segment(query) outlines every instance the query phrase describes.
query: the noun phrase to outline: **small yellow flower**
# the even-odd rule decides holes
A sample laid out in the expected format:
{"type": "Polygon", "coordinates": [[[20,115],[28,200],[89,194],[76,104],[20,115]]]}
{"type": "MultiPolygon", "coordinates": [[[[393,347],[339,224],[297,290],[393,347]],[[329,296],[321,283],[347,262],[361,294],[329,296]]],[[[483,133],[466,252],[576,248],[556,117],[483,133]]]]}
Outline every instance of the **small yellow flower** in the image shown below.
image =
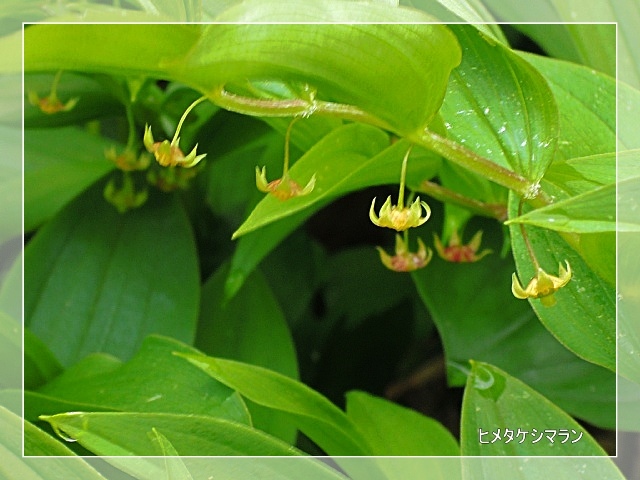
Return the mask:
{"type": "Polygon", "coordinates": [[[414,253],[409,251],[408,246],[400,235],[396,235],[395,256],[388,255],[381,247],[376,247],[379,252],[382,263],[391,270],[398,272],[408,272],[423,268],[429,263],[433,255],[432,249],[427,249],[420,238],[417,239],[418,245],[418,251],[414,253]]]}
{"type": "Polygon", "coordinates": [[[284,173],[282,178],[269,182],[266,177],[266,166],[261,169],[256,166],[256,185],[258,189],[263,192],[268,193],[283,201],[287,200],[293,197],[302,196],[306,195],[312,192],[315,186],[316,178],[315,173],[304,188],[303,188],[296,182],[289,177],[288,172],[284,173]]]}
{"type": "Polygon", "coordinates": [[[560,263],[559,268],[559,273],[558,277],[547,274],[542,268],[538,268],[536,276],[532,278],[527,287],[523,289],[515,273],[513,273],[512,280],[512,292],[515,297],[520,299],[533,298],[541,299],[543,305],[549,307],[555,305],[556,301],[553,294],[568,283],[572,277],[572,272],[569,264],[566,260],[566,270],[560,263]]]}
{"type": "Polygon", "coordinates": [[[434,234],[434,244],[437,252],[440,257],[450,262],[465,263],[476,262],[493,251],[489,249],[485,249],[479,255],[477,252],[480,246],[483,232],[479,231],[474,235],[468,244],[462,245],[458,234],[455,230],[451,236],[448,246],[443,246],[440,239],[437,234],[434,234]]]}
{"type": "Polygon", "coordinates": [[[141,191],[136,191],[134,181],[129,173],[124,172],[123,177],[122,184],[119,189],[113,176],[105,187],[103,194],[105,199],[110,203],[115,206],[119,213],[123,214],[132,209],[140,207],[147,201],[148,193],[146,189],[141,191]]]}
{"type": "Polygon", "coordinates": [[[156,160],[161,166],[170,167],[179,166],[185,168],[190,168],[198,164],[207,154],[197,155],[197,144],[186,157],[179,146],[180,137],[176,136],[170,143],[167,139],[161,142],[155,142],[152,133],[150,125],[146,125],[143,141],[146,149],[155,156],[156,160]]]}
{"type": "Polygon", "coordinates": [[[148,153],[142,153],[139,155],[135,152],[129,149],[125,149],[122,153],[118,154],[115,147],[112,146],[105,151],[106,158],[115,164],[119,170],[126,171],[145,170],[150,165],[150,159],[148,153]]]}
{"type": "Polygon", "coordinates": [[[383,205],[380,210],[379,215],[375,215],[375,204],[376,198],[373,199],[370,209],[369,215],[372,222],[377,226],[391,228],[397,231],[403,231],[409,228],[421,226],[428,220],[431,214],[430,208],[426,202],[420,200],[419,196],[408,208],[401,205],[391,205],[391,196],[389,196],[383,205]],[[423,207],[426,215],[422,216],[423,207]]]}
{"type": "Polygon", "coordinates": [[[62,111],[65,112],[69,111],[75,107],[79,100],[79,97],[73,98],[63,104],[58,98],[54,91],[48,97],[40,98],[36,92],[29,92],[28,97],[29,103],[37,107],[44,113],[51,115],[62,111]]]}

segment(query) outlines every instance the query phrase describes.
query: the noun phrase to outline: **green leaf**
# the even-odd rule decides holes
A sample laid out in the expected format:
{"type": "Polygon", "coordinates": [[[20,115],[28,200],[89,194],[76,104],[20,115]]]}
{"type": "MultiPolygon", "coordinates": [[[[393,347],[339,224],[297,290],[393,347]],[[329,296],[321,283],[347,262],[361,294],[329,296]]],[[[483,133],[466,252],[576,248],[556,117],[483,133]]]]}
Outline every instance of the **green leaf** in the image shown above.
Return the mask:
{"type": "Polygon", "coordinates": [[[186,215],[174,196],[153,195],[143,207],[121,215],[102,198],[102,181],[78,197],[64,209],[34,237],[25,250],[25,323],[51,350],[63,365],[68,366],[89,353],[103,351],[128,360],[138,348],[143,338],[150,333],[160,333],[188,343],[193,341],[199,301],[199,279],[194,242],[186,215]]]}
{"type": "MultiPolygon", "coordinates": [[[[615,288],[598,276],[585,262],[575,249],[566,242],[565,238],[572,241],[572,237],[562,237],[556,232],[535,227],[525,227],[536,256],[542,268],[551,275],[557,275],[559,263],[563,265],[568,261],[574,274],[569,283],[554,294],[557,301],[556,305],[549,307],[543,306],[539,299],[528,299],[531,305],[545,327],[564,345],[581,358],[615,371],[616,355],[615,288]]],[[[520,281],[525,286],[535,274],[535,270],[521,234],[520,225],[510,225],[513,252],[520,281]]],[[[510,195],[510,212],[512,216],[517,212],[519,200],[515,195],[510,195]]]]}
{"type": "MultiPolygon", "coordinates": [[[[557,158],[573,158],[614,152],[616,148],[616,83],[614,79],[583,66],[530,54],[521,54],[525,59],[541,72],[552,91],[560,113],[559,127],[560,137],[558,144],[557,158]]],[[[621,148],[639,148],[638,141],[635,135],[620,136],[621,148]]]]}
{"type": "MultiPolygon", "coordinates": [[[[634,218],[625,219],[619,218],[616,223],[616,196],[617,184],[610,184],[588,192],[529,212],[521,216],[510,219],[506,224],[526,224],[561,232],[582,233],[627,231],[640,231],[640,223],[634,218]]],[[[634,182],[639,186],[640,182],[634,182]]]]}
{"type": "Polygon", "coordinates": [[[463,49],[462,64],[452,72],[447,92],[441,111],[449,137],[480,155],[535,182],[541,179],[553,158],[558,134],[558,111],[552,94],[544,79],[537,70],[510,50],[468,25],[451,26],[463,49]]]}
{"type": "MultiPolygon", "coordinates": [[[[511,276],[515,268],[512,259],[502,259],[494,253],[473,264],[456,264],[434,258],[428,267],[412,274],[418,292],[428,309],[437,327],[445,350],[449,385],[462,386],[466,381],[467,363],[470,359],[491,363],[534,388],[566,411],[601,427],[612,428],[616,423],[616,382],[614,374],[608,370],[577,357],[554,338],[541,324],[527,303],[513,297],[510,292],[511,276]]],[[[486,247],[497,250],[498,245],[489,243],[486,247]]]]}
{"type": "Polygon", "coordinates": [[[463,400],[461,426],[461,449],[464,456],[594,456],[603,456],[607,454],[590,435],[579,424],[563,411],[533,389],[494,366],[479,362],[472,362],[472,368],[467,381],[463,400]],[[492,432],[499,432],[500,439],[492,443],[495,437],[492,432]],[[514,439],[510,442],[506,429],[510,429],[514,439]],[[518,429],[529,433],[518,435],[518,429]],[[553,442],[546,436],[552,437],[553,442]]]}
{"type": "Polygon", "coordinates": [[[329,455],[360,455],[367,454],[369,448],[353,424],[345,414],[322,395],[303,384],[281,374],[253,365],[200,355],[191,355],[179,354],[184,358],[217,380],[236,390],[243,396],[260,405],[287,413],[295,422],[300,430],[317,444],[329,455]]]}
{"type": "Polygon", "coordinates": [[[157,454],[154,443],[147,434],[154,428],[165,436],[181,456],[242,456],[301,455],[294,447],[243,424],[232,422],[228,420],[193,414],[137,413],[90,413],[76,412],[43,417],[62,438],[75,440],[84,447],[100,456],[152,456],[157,454]]]}
{"type": "MultiPolygon", "coordinates": [[[[440,107],[450,72],[459,62],[460,52],[455,38],[445,26],[432,24],[351,24],[302,25],[298,24],[220,24],[205,26],[149,25],[39,25],[29,28],[25,40],[25,71],[68,69],[133,75],[142,74],[179,81],[204,92],[210,92],[216,86],[249,80],[285,80],[311,84],[320,99],[354,105],[392,125],[399,131],[412,131],[429,123],[440,107]]],[[[418,12],[399,9],[384,9],[398,20],[431,20],[418,12]]],[[[359,13],[369,12],[371,8],[358,6],[359,13]]]]}
{"type": "Polygon", "coordinates": [[[87,357],[42,388],[37,392],[52,399],[53,405],[42,404],[42,397],[33,399],[28,395],[25,399],[25,409],[31,417],[37,414],[51,414],[69,411],[56,409],[56,401],[60,400],[77,405],[71,410],[111,410],[129,412],[193,413],[199,415],[207,415],[249,424],[250,420],[245,404],[232,390],[186,364],[171,353],[177,351],[196,355],[198,351],[170,338],[150,336],[143,341],[140,349],[130,361],[123,364],[115,363],[101,354],[87,357]]]}
{"type": "Polygon", "coordinates": [[[637,162],[640,152],[639,150],[628,150],[630,151],[608,153],[556,161],[552,164],[544,178],[544,182],[550,183],[556,188],[564,192],[566,196],[575,196],[618,181],[626,180],[636,177],[640,177],[640,167],[637,162]]]}
{"type": "MultiPolygon", "coordinates": [[[[616,75],[616,28],[614,24],[584,24],[570,23],[553,25],[529,23],[525,24],[516,24],[517,28],[536,41],[549,56],[582,64],[593,68],[613,77],[616,75]]],[[[566,6],[567,1],[555,2],[557,6],[566,6]]],[[[562,15],[564,19],[570,19],[569,15],[562,15]]]]}
{"type": "Polygon", "coordinates": [[[459,455],[459,448],[455,439],[449,431],[438,422],[415,411],[398,405],[387,400],[358,391],[349,391],[347,395],[347,402],[346,411],[347,415],[361,432],[371,447],[371,455],[384,456],[452,456],[459,455]]]}
{"type": "Polygon", "coordinates": [[[424,11],[430,15],[445,23],[450,23],[461,22],[474,24],[474,27],[486,34],[505,44],[507,43],[506,39],[499,25],[495,24],[496,20],[483,4],[480,0],[406,0],[401,3],[424,11]]]}
{"type": "Polygon", "coordinates": [[[114,164],[108,161],[105,156],[105,150],[114,143],[76,127],[67,127],[63,128],[37,130],[33,129],[25,129],[25,149],[24,196],[25,230],[30,231],[55,214],[66,204],[101,177],[114,168],[114,164]]]}
{"type": "Polygon", "coordinates": [[[176,449],[167,438],[154,427],[153,427],[151,432],[147,434],[156,445],[156,454],[164,457],[165,467],[167,473],[166,476],[167,480],[194,480],[188,469],[181,458],[165,458],[168,457],[178,457],[179,455],[176,449]]]}
{"type": "Polygon", "coordinates": [[[74,455],[72,451],[49,435],[23,419],[0,406],[0,469],[0,478],[8,480],[47,480],[53,478],[62,478],[72,480],[105,480],[102,476],[82,458],[67,458],[74,455]],[[45,462],[38,458],[27,458],[31,455],[65,457],[63,458],[52,458],[45,462]],[[24,435],[24,457],[22,452],[23,448],[23,433],[24,435]]]}
{"type": "MultiPolygon", "coordinates": [[[[229,266],[223,266],[203,285],[199,325],[196,346],[205,353],[216,356],[245,362],[271,369],[294,379],[298,379],[298,371],[296,353],[291,334],[282,312],[269,286],[261,273],[257,270],[251,275],[236,296],[227,301],[224,294],[224,288],[229,266]]],[[[252,413],[253,426],[286,441],[294,444],[296,431],[280,413],[250,403],[249,409],[252,413]]]]}

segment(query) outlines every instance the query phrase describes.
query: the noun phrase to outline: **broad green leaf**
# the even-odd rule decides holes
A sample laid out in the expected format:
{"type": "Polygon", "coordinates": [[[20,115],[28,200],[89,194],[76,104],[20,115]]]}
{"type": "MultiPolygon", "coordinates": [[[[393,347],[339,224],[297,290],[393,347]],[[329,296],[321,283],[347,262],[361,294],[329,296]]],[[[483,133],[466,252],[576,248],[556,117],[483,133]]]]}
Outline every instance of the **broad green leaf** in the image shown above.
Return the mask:
{"type": "Polygon", "coordinates": [[[566,479],[577,478],[588,480],[624,480],[624,477],[615,464],[610,458],[566,457],[555,458],[549,457],[544,458],[526,457],[511,458],[507,457],[484,457],[480,458],[464,457],[462,461],[462,480],[491,480],[507,478],[513,480],[544,480],[550,478],[566,479]]]}
{"type": "MultiPolygon", "coordinates": [[[[412,278],[437,327],[444,347],[448,369],[448,383],[458,387],[466,382],[467,362],[472,359],[493,364],[540,392],[569,413],[606,428],[615,426],[616,391],[614,373],[579,358],[557,341],[540,323],[526,302],[513,297],[510,290],[511,276],[515,269],[511,259],[500,259],[496,252],[476,263],[468,264],[454,264],[435,257],[427,268],[413,273],[412,278]]],[[[498,250],[497,242],[481,246],[498,250]]],[[[487,239],[491,239],[491,231],[487,231],[487,239]]]]}
{"type": "Polygon", "coordinates": [[[260,405],[287,413],[293,419],[300,430],[322,448],[328,455],[362,455],[369,453],[369,448],[351,421],[341,410],[320,394],[303,384],[281,374],[253,365],[200,355],[179,355],[217,380],[236,390],[243,396],[260,405]]]}
{"type": "MultiPolygon", "coordinates": [[[[619,218],[616,223],[616,196],[617,184],[609,184],[586,193],[534,210],[515,218],[510,219],[506,224],[526,224],[561,232],[580,233],[627,231],[640,231],[640,222],[632,218],[619,218]]],[[[640,185],[640,181],[635,183],[640,185]]]]}
{"type": "MultiPolygon", "coordinates": [[[[25,230],[30,231],[55,214],[66,204],[93,183],[114,168],[114,164],[106,159],[105,150],[114,144],[105,138],[75,127],[37,130],[33,129],[25,129],[24,205],[25,217],[25,230]]],[[[119,149],[125,149],[121,145],[119,149]]]]}
{"type": "MultiPolygon", "coordinates": [[[[412,131],[429,123],[440,107],[450,72],[460,61],[460,52],[456,39],[444,25],[406,23],[393,25],[347,24],[303,25],[299,24],[220,24],[204,26],[150,25],[39,25],[29,28],[25,40],[25,71],[35,71],[65,69],[126,74],[144,74],[178,81],[204,92],[212,92],[216,86],[249,80],[281,79],[309,84],[317,91],[317,98],[354,105],[390,124],[398,131],[412,131]]],[[[383,8],[392,20],[394,12],[398,20],[410,21],[431,20],[420,12],[383,8]]],[[[354,3],[359,12],[369,12],[370,8],[354,3]]]]}
{"type": "Polygon", "coordinates": [[[228,299],[232,298],[239,290],[247,278],[262,260],[293,231],[305,222],[311,214],[325,206],[329,201],[318,203],[314,209],[304,210],[242,236],[239,240],[231,261],[230,269],[225,287],[225,293],[228,299]]]}
{"type": "Polygon", "coordinates": [[[49,435],[23,419],[0,406],[0,478],[8,480],[48,480],[54,478],[62,478],[72,480],[105,480],[102,476],[82,458],[67,458],[74,455],[72,451],[49,435]],[[31,455],[38,456],[54,456],[66,458],[50,458],[45,463],[42,459],[34,458],[27,458],[31,455]]]}
{"type": "MultiPolygon", "coordinates": [[[[616,148],[616,84],[614,79],[583,66],[530,54],[521,54],[527,61],[540,71],[549,85],[559,109],[560,115],[559,127],[560,135],[557,154],[558,158],[573,158],[613,152],[616,148]]],[[[619,136],[620,149],[639,147],[636,134],[619,136]]]]}
{"type": "MultiPolygon", "coordinates": [[[[203,285],[200,317],[196,345],[201,351],[208,354],[261,366],[288,376],[294,379],[298,379],[297,359],[292,337],[282,312],[268,284],[260,272],[256,271],[249,277],[241,290],[230,300],[225,299],[224,288],[229,266],[223,266],[203,285]]],[[[255,405],[249,404],[254,427],[291,443],[295,441],[296,429],[288,423],[281,413],[255,405]]],[[[181,360],[175,358],[186,366],[191,368],[181,360]]]]}
{"type": "MultiPolygon", "coordinates": [[[[611,67],[613,60],[617,56],[619,79],[637,88],[640,87],[640,59],[636,47],[640,42],[639,33],[637,27],[640,16],[640,10],[635,0],[611,0],[595,2],[586,5],[579,0],[547,0],[524,3],[506,2],[502,0],[484,0],[485,5],[491,9],[500,20],[515,23],[556,23],[568,30],[586,26],[585,33],[579,36],[569,33],[575,46],[585,60],[591,63],[594,59],[611,67]],[[590,25],[584,25],[595,22],[602,23],[606,22],[617,23],[617,48],[609,59],[602,58],[612,52],[610,45],[600,45],[598,40],[588,35],[590,25]]],[[[552,43],[554,39],[546,37],[545,45],[552,43]]]]}
{"type": "Polygon", "coordinates": [[[74,440],[84,447],[100,456],[152,456],[157,454],[154,443],[147,434],[154,428],[165,436],[181,456],[242,456],[301,455],[294,447],[241,423],[207,416],[190,414],[138,413],[91,413],[75,412],[43,417],[63,439],[74,440]]]}
{"type": "Polygon", "coordinates": [[[441,111],[449,137],[480,155],[489,159],[501,166],[512,170],[534,182],[540,180],[553,159],[558,133],[558,111],[552,94],[544,79],[537,70],[510,50],[468,25],[451,26],[463,49],[462,63],[452,74],[441,111]]]}
{"type": "Polygon", "coordinates": [[[31,240],[25,251],[25,323],[51,350],[64,366],[68,366],[91,352],[107,352],[126,360],[138,349],[143,338],[152,332],[167,335],[188,343],[193,340],[199,300],[199,282],[194,241],[186,215],[174,196],[154,194],[143,207],[121,215],[102,198],[103,183],[99,182],[69,204],[31,240]]]}
{"type": "Polygon", "coordinates": [[[46,344],[37,337],[26,327],[23,332],[24,355],[23,359],[24,371],[24,388],[35,388],[54,378],[62,371],[62,367],[57,359],[47,347],[46,344]]]}
{"type": "Polygon", "coordinates": [[[640,165],[638,165],[640,150],[630,150],[622,152],[615,152],[584,157],[556,161],[552,164],[544,178],[544,182],[548,182],[561,191],[566,192],[566,196],[575,196],[618,181],[626,180],[636,177],[640,177],[640,165]]]}
{"type": "MultiPolygon", "coordinates": [[[[83,410],[104,409],[128,412],[190,413],[218,417],[249,424],[250,420],[245,404],[233,391],[203,373],[191,368],[171,353],[177,351],[196,355],[198,351],[171,338],[152,336],[144,340],[139,350],[131,360],[123,364],[105,364],[104,355],[94,355],[87,357],[42,388],[37,392],[52,399],[79,404],[72,410],[83,410]]],[[[39,414],[59,413],[70,410],[57,410],[55,403],[39,414]]],[[[24,407],[30,412],[37,410],[31,404],[35,400],[27,396],[24,407]]],[[[40,408],[48,406],[41,403],[40,408]]]]}
{"type": "Polygon", "coordinates": [[[507,43],[506,39],[499,25],[495,24],[495,19],[492,15],[486,8],[481,1],[477,0],[403,0],[401,3],[424,11],[440,21],[448,23],[460,22],[471,23],[482,32],[493,37],[503,43],[507,43]]]}
{"type": "Polygon", "coordinates": [[[349,391],[347,395],[346,414],[363,434],[371,449],[371,455],[384,456],[452,456],[459,455],[459,447],[453,435],[438,422],[417,412],[384,399],[359,391],[349,391]]]}
{"type": "Polygon", "coordinates": [[[523,383],[493,365],[473,361],[465,389],[462,408],[461,431],[461,453],[466,456],[606,456],[605,452],[584,428],[559,408],[540,394],[523,383]],[[493,432],[498,432],[499,439],[496,440],[493,432]],[[506,431],[511,430],[512,441],[506,431]]]}
{"type": "MultiPolygon", "coordinates": [[[[589,267],[578,253],[556,232],[536,227],[525,227],[539,263],[546,272],[552,275],[558,275],[558,265],[569,261],[573,274],[569,283],[554,294],[557,301],[556,305],[549,307],[543,306],[539,299],[530,299],[529,302],[545,327],[564,345],[581,358],[615,371],[616,359],[615,291],[614,287],[602,279],[589,267]]],[[[526,286],[535,274],[535,270],[520,231],[521,225],[510,225],[511,239],[518,275],[522,285],[526,286]]],[[[510,212],[513,217],[516,213],[519,200],[514,194],[510,196],[510,212]]]]}
{"type": "MultiPolygon", "coordinates": [[[[582,64],[600,71],[611,76],[616,76],[616,26],[610,23],[580,24],[572,23],[549,25],[551,24],[517,24],[516,28],[522,31],[542,47],[549,56],[582,64]]],[[[554,2],[560,5],[569,3],[565,1],[561,2],[554,2]]],[[[563,16],[568,19],[568,15],[563,16]]]]}

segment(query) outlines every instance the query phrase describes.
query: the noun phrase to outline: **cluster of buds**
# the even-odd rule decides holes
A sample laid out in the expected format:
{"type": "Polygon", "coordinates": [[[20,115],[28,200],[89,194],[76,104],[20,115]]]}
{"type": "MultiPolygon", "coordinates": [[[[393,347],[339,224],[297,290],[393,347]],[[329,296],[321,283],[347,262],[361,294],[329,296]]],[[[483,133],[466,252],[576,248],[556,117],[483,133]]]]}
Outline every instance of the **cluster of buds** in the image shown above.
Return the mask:
{"type": "Polygon", "coordinates": [[[105,157],[110,161],[114,163],[118,169],[127,172],[143,170],[147,169],[150,164],[150,159],[148,154],[144,152],[139,154],[132,149],[126,148],[122,153],[118,154],[115,147],[113,146],[105,151],[105,157]]]}
{"type": "Polygon", "coordinates": [[[103,190],[103,196],[108,202],[115,206],[119,213],[123,214],[130,210],[140,207],[147,201],[148,195],[148,191],[145,189],[137,191],[133,178],[129,172],[123,172],[121,185],[119,187],[116,183],[115,177],[112,177],[103,190]]]}

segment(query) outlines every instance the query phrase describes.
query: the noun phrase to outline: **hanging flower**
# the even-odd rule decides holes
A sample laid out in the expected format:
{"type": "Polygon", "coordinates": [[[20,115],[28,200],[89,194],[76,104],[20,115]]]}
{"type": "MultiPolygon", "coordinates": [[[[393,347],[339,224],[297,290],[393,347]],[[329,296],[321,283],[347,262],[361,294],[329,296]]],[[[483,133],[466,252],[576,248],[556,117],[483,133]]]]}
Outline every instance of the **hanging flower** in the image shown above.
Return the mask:
{"type": "Polygon", "coordinates": [[[515,273],[513,273],[512,280],[512,292],[515,297],[520,299],[533,298],[540,299],[543,305],[548,307],[555,305],[556,301],[553,294],[568,283],[572,277],[572,272],[569,264],[566,260],[566,270],[560,263],[559,268],[559,274],[557,277],[546,273],[542,268],[538,267],[536,276],[531,279],[526,288],[523,289],[515,273]]]}
{"type": "Polygon", "coordinates": [[[419,197],[408,207],[404,207],[404,194],[407,163],[411,148],[409,148],[404,156],[402,164],[398,201],[398,205],[392,205],[391,200],[391,196],[389,196],[382,206],[378,215],[375,212],[375,205],[376,197],[372,201],[369,214],[370,220],[376,225],[382,227],[391,228],[397,231],[404,231],[410,228],[423,225],[429,218],[431,214],[431,210],[426,202],[421,201],[419,197]],[[423,217],[423,208],[425,212],[423,217]]]}
{"type": "Polygon", "coordinates": [[[288,172],[283,175],[282,178],[269,182],[266,178],[266,167],[263,167],[261,171],[258,166],[256,169],[256,185],[258,189],[263,192],[268,193],[283,201],[288,200],[289,198],[306,195],[312,192],[315,186],[316,178],[315,173],[304,188],[303,188],[295,181],[290,178],[288,172]]]}
{"type": "Polygon", "coordinates": [[[480,246],[483,232],[479,231],[474,235],[468,244],[462,245],[458,234],[455,230],[451,236],[448,246],[444,246],[437,234],[434,234],[434,245],[439,256],[445,260],[450,262],[465,263],[476,262],[493,251],[489,249],[484,249],[479,255],[477,252],[480,246]]]}
{"type": "Polygon", "coordinates": [[[152,133],[150,125],[146,125],[143,141],[146,149],[155,156],[156,160],[161,166],[170,167],[179,166],[185,168],[190,168],[198,164],[207,154],[197,155],[197,144],[186,157],[179,146],[180,138],[177,131],[172,141],[165,140],[161,142],[155,142],[152,133]]]}
{"type": "Polygon", "coordinates": [[[379,215],[375,215],[375,202],[376,198],[373,199],[370,209],[369,216],[372,222],[377,226],[391,228],[397,231],[403,231],[409,228],[421,226],[428,220],[431,214],[430,208],[426,202],[420,200],[419,196],[409,207],[404,207],[400,201],[398,205],[391,205],[391,196],[389,196],[383,205],[380,210],[379,215]],[[425,212],[424,217],[422,214],[423,207],[425,212]]]}
{"type": "Polygon", "coordinates": [[[75,107],[79,100],[79,97],[73,98],[63,104],[58,98],[53,90],[50,95],[41,99],[37,93],[32,91],[33,92],[28,92],[28,97],[29,103],[38,108],[44,113],[51,115],[60,112],[65,112],[69,111],[75,107]]]}
{"type": "Polygon", "coordinates": [[[432,249],[427,249],[420,238],[417,239],[418,245],[418,251],[414,253],[409,251],[408,246],[408,242],[405,242],[401,236],[396,234],[395,256],[391,256],[384,251],[381,247],[376,247],[379,252],[382,263],[391,270],[398,272],[408,272],[423,268],[429,263],[433,255],[432,249]]]}

